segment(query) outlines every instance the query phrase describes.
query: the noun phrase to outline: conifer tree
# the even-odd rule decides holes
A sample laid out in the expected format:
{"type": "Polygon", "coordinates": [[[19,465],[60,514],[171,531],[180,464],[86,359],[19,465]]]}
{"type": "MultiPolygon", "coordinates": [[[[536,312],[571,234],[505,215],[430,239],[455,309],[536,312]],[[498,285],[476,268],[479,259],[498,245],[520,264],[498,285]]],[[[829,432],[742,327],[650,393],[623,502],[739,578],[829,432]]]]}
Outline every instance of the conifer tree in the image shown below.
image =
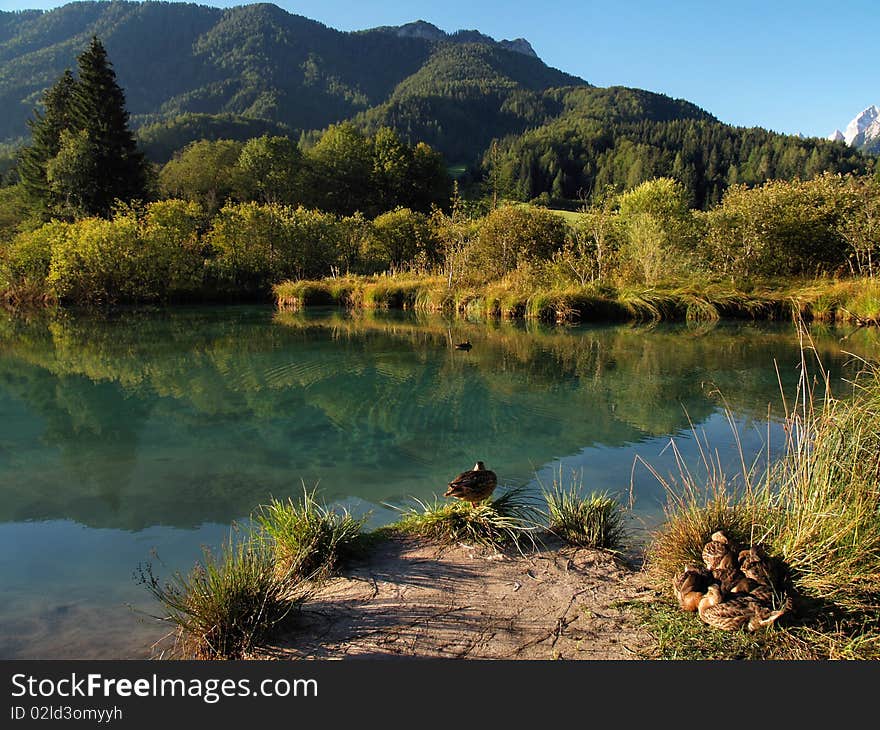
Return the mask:
{"type": "Polygon", "coordinates": [[[78,58],[79,78],[72,95],[71,114],[74,131],[85,131],[94,152],[91,184],[82,202],[90,213],[107,214],[116,198],[127,202],[144,196],[146,183],[146,165],[143,155],[139,152],[133,135],[128,125],[129,116],[125,106],[125,94],[116,81],[116,77],[103,44],[94,36],[89,46],[78,58]]]}
{"type": "Polygon", "coordinates": [[[33,118],[28,121],[32,136],[31,144],[21,149],[18,169],[22,183],[28,195],[33,201],[45,204],[51,204],[49,186],[47,180],[47,163],[59,153],[62,132],[71,129],[71,107],[72,97],[77,84],[69,68],[64,73],[53,86],[45,91],[42,97],[43,111],[35,110],[33,118]]]}

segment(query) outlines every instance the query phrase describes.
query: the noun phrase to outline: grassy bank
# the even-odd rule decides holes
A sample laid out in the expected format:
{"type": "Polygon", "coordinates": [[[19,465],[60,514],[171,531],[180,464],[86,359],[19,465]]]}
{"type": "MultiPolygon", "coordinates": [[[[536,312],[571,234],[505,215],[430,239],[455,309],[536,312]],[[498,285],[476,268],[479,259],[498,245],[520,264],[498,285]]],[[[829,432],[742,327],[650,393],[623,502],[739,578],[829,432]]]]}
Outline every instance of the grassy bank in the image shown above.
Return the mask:
{"type": "Polygon", "coordinates": [[[656,587],[670,597],[672,577],[689,564],[701,565],[701,549],[715,530],[723,529],[740,545],[760,544],[781,563],[794,608],[774,630],[751,636],[740,634],[720,637],[677,608],[671,600],[641,609],[665,656],[678,658],[735,657],[766,658],[880,658],[880,430],[880,369],[867,365],[850,400],[831,398],[825,382],[803,378],[797,394],[788,404],[786,454],[759,474],[744,465],[735,490],[732,479],[707,457],[708,484],[696,483],[684,469],[677,483],[664,482],[668,495],[667,518],[648,551],[648,571],[656,587]]]}
{"type": "Polygon", "coordinates": [[[880,324],[880,282],[867,278],[778,283],[770,281],[757,285],[739,288],[720,284],[667,285],[648,288],[600,286],[557,288],[526,287],[512,278],[477,286],[449,287],[443,277],[399,275],[395,276],[356,276],[315,280],[284,281],[273,288],[277,308],[288,311],[318,305],[336,305],[356,309],[394,308],[447,314],[472,318],[522,318],[553,322],[586,321],[710,321],[724,318],[779,319],[799,318],[807,321],[872,325],[880,324]]]}

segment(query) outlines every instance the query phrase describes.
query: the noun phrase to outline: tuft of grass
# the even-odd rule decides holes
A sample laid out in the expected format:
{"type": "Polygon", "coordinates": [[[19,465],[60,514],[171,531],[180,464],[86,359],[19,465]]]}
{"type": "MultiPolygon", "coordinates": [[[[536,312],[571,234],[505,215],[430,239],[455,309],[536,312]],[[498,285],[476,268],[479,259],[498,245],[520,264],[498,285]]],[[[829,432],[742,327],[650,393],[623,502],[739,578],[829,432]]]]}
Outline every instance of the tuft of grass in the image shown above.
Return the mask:
{"type": "Polygon", "coordinates": [[[690,565],[702,565],[702,549],[714,531],[722,530],[739,545],[748,545],[761,540],[755,534],[756,526],[765,524],[765,515],[751,493],[738,493],[734,487],[722,480],[712,480],[705,488],[699,487],[691,480],[685,479],[677,487],[664,482],[667,494],[667,503],[664,508],[666,520],[654,534],[647,550],[647,566],[656,583],[666,588],[674,576],[690,565]]]}
{"type": "Polygon", "coordinates": [[[293,573],[279,574],[276,567],[274,552],[262,541],[231,535],[216,554],[207,548],[203,548],[203,559],[187,573],[174,572],[169,580],[162,582],[155,576],[151,562],[140,567],[140,580],[164,609],[164,615],[155,617],[174,626],[174,654],[184,658],[209,659],[239,659],[266,640],[278,624],[307,597],[307,590],[293,573]]]}
{"type": "Polygon", "coordinates": [[[395,531],[433,539],[445,544],[454,544],[460,542],[474,543],[495,548],[519,544],[524,540],[534,541],[534,533],[539,527],[537,520],[540,514],[533,498],[522,488],[513,488],[494,498],[475,505],[460,501],[442,502],[438,499],[428,503],[416,500],[418,506],[407,510],[394,526],[395,531]]]}
{"type": "Polygon", "coordinates": [[[553,487],[548,490],[542,490],[547,503],[547,514],[550,531],[570,544],[614,551],[618,550],[624,541],[625,533],[623,525],[623,508],[619,501],[606,492],[600,493],[593,492],[583,497],[582,475],[573,472],[569,486],[562,485],[561,470],[559,476],[554,475],[553,487]]]}
{"type": "Polygon", "coordinates": [[[302,501],[294,502],[290,497],[285,501],[273,500],[259,509],[254,518],[260,534],[273,550],[278,570],[284,574],[291,574],[300,578],[320,578],[330,574],[351,549],[358,538],[366,518],[356,519],[347,510],[333,511],[317,501],[315,488],[311,491],[304,487],[302,501]]]}

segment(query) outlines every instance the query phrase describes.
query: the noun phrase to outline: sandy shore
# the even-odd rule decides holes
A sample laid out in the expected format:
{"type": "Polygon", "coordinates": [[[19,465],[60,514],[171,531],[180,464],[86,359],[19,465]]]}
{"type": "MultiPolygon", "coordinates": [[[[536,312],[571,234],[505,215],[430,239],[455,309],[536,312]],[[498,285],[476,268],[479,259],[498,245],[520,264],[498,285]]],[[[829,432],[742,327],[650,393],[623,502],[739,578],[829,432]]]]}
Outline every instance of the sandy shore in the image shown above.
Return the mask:
{"type": "Polygon", "coordinates": [[[650,599],[653,595],[640,573],[601,551],[568,547],[552,542],[529,554],[503,553],[462,545],[444,547],[413,538],[396,538],[377,544],[367,557],[349,566],[340,576],[328,581],[293,620],[290,628],[261,657],[292,658],[348,658],[435,657],[493,659],[638,659],[650,654],[652,641],[631,613],[618,606],[621,601],[650,599]]]}

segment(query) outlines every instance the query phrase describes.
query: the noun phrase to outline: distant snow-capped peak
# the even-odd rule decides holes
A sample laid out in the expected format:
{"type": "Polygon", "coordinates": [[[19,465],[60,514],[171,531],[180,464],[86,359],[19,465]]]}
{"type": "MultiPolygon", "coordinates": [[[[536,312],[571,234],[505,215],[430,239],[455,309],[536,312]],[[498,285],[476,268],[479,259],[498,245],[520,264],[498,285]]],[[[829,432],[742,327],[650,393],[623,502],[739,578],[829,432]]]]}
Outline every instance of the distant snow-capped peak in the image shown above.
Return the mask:
{"type": "Polygon", "coordinates": [[[865,134],[874,124],[880,117],[880,108],[876,105],[871,105],[854,118],[848,125],[844,134],[845,141],[850,145],[859,144],[866,141],[865,134]]]}
{"type": "Polygon", "coordinates": [[[827,137],[832,141],[841,141],[850,146],[875,154],[880,153],[880,106],[872,104],[856,116],[847,126],[844,132],[837,130],[827,137]]]}

